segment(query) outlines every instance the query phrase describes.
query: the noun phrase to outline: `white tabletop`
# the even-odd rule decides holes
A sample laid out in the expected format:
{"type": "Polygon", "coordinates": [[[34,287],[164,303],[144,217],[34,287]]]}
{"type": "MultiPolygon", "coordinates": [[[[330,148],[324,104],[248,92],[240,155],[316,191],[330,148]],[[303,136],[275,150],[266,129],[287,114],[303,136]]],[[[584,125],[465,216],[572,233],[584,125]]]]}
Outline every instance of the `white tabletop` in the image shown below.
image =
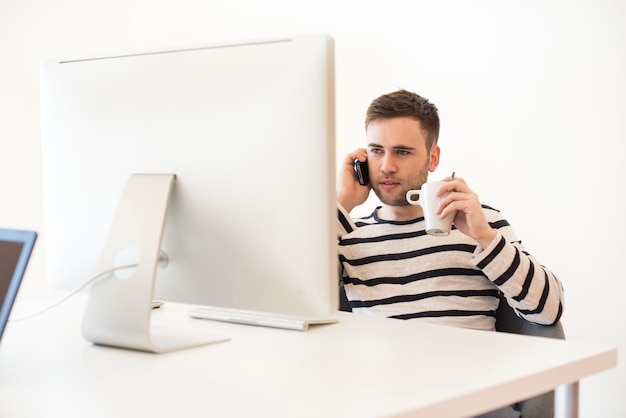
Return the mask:
{"type": "MultiPolygon", "coordinates": [[[[457,417],[473,415],[518,401],[616,366],[617,352],[616,348],[575,342],[419,324],[414,322],[338,313],[339,324],[315,326],[305,332],[282,330],[191,319],[186,315],[190,306],[168,303],[153,313],[153,323],[199,332],[231,336],[231,341],[164,354],[154,354],[92,345],[83,339],[80,329],[86,297],[79,296],[40,316],[26,321],[9,323],[0,346],[0,417],[21,417],[351,417],[418,416],[457,417]]],[[[23,314],[28,304],[22,303],[17,308],[23,314]]]]}

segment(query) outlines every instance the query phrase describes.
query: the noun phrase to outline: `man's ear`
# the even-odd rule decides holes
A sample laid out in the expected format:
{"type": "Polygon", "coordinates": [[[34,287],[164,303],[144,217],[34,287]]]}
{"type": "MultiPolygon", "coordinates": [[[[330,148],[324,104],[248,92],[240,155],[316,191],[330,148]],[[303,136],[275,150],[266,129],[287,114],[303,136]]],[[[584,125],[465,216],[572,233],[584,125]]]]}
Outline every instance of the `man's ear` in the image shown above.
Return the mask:
{"type": "Polygon", "coordinates": [[[440,157],[440,147],[436,144],[431,147],[429,158],[429,167],[428,167],[430,172],[434,172],[438,166],[439,165],[440,157]]]}

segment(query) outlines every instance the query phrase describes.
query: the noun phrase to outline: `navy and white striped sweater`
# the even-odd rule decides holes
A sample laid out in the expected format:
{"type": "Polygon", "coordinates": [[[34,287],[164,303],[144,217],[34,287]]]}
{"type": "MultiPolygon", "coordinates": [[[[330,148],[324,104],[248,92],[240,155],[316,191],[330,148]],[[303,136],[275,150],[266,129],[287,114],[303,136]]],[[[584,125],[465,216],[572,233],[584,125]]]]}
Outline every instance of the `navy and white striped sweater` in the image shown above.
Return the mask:
{"type": "Polygon", "coordinates": [[[454,228],[448,237],[434,237],[426,234],[423,217],[408,221],[386,221],[378,218],[375,211],[368,217],[353,220],[342,206],[338,203],[339,259],[342,278],[353,312],[403,319],[413,319],[461,327],[489,330],[495,330],[495,311],[498,306],[498,292],[501,291],[518,314],[527,320],[541,324],[552,324],[559,320],[563,307],[563,287],[553,273],[528,254],[508,223],[496,209],[482,205],[489,224],[499,233],[487,248],[481,249],[474,240],[454,228]]]}

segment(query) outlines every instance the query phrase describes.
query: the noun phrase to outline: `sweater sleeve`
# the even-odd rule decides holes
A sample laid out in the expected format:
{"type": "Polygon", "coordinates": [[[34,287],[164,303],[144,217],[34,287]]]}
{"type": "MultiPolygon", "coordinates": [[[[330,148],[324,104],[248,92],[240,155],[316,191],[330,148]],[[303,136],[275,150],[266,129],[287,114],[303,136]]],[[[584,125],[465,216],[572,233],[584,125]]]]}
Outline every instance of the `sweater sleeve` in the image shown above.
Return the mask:
{"type": "Polygon", "coordinates": [[[337,208],[338,219],[337,230],[338,238],[342,237],[352,232],[356,229],[356,225],[353,220],[348,213],[339,202],[336,202],[337,208]]]}
{"type": "Polygon", "coordinates": [[[519,316],[531,322],[544,325],[553,325],[561,318],[564,302],[563,288],[560,281],[549,269],[542,265],[527,252],[521,242],[517,239],[506,221],[500,219],[499,223],[507,226],[499,230],[496,237],[486,249],[477,249],[472,260],[473,264],[481,270],[502,292],[511,306],[519,316]]]}

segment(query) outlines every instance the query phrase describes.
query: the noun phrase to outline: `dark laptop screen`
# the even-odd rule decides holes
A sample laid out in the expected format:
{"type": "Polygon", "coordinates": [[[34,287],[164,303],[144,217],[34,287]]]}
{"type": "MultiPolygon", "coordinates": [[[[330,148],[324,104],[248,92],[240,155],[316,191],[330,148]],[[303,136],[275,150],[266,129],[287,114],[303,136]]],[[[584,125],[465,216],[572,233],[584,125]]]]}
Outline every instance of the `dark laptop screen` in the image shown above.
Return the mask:
{"type": "Polygon", "coordinates": [[[22,242],[0,241],[0,300],[2,300],[4,306],[4,301],[8,293],[9,286],[11,282],[24,245],[22,242]]]}
{"type": "Polygon", "coordinates": [[[27,231],[4,229],[0,229],[0,338],[1,338],[10,313],[33,248],[36,237],[35,231],[27,231]]]}

